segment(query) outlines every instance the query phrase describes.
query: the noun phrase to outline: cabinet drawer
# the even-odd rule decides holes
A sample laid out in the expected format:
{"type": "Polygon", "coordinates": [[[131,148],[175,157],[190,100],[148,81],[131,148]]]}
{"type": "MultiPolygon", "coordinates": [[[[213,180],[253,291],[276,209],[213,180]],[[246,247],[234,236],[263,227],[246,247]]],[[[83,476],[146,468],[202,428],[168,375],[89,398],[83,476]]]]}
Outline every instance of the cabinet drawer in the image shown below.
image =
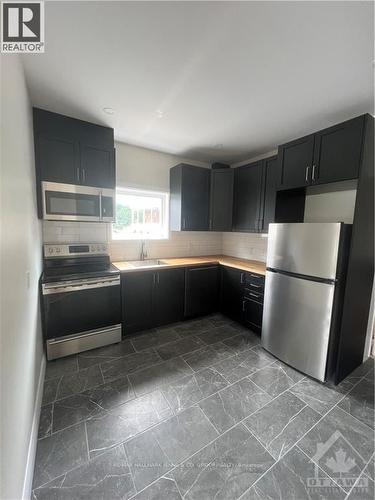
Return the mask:
{"type": "Polygon", "coordinates": [[[262,323],[263,309],[263,304],[254,300],[251,300],[245,297],[243,301],[243,319],[245,324],[256,331],[261,332],[262,323]]]}
{"type": "Polygon", "coordinates": [[[264,276],[253,273],[246,272],[242,274],[242,283],[246,286],[250,287],[255,290],[258,289],[258,290],[262,289],[263,291],[264,287],[265,280],[264,276]]]}
{"type": "Polygon", "coordinates": [[[254,291],[250,288],[246,286],[244,288],[244,298],[247,299],[259,302],[259,303],[263,304],[264,296],[264,292],[263,288],[262,291],[254,291]]]}

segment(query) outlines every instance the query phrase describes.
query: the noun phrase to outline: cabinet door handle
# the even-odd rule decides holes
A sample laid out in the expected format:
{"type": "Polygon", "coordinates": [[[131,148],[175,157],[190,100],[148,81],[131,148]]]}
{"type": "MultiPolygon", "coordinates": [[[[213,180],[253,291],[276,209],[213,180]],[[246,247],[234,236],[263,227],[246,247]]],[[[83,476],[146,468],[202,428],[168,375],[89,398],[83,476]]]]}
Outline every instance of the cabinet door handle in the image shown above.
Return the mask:
{"type": "Polygon", "coordinates": [[[161,283],[160,282],[160,277],[159,273],[156,274],[157,280],[157,284],[161,283]]]}
{"type": "Polygon", "coordinates": [[[315,163],[312,167],[312,180],[315,181],[315,173],[316,167],[315,163]]]}
{"type": "Polygon", "coordinates": [[[248,273],[248,274],[250,277],[259,279],[260,277],[259,275],[252,273],[248,273]]]}
{"type": "Polygon", "coordinates": [[[85,182],[86,178],[86,175],[84,167],[82,170],[82,182],[85,182]]]}
{"type": "Polygon", "coordinates": [[[244,299],[242,302],[242,310],[244,313],[245,309],[245,305],[246,301],[244,299]]]}
{"type": "Polygon", "coordinates": [[[182,228],[185,229],[186,227],[186,220],[187,219],[183,218],[182,223],[182,228]]]}
{"type": "Polygon", "coordinates": [[[76,173],[77,181],[80,182],[80,170],[78,166],[76,169],[76,173]]]}
{"type": "Polygon", "coordinates": [[[242,271],[240,274],[240,283],[243,284],[244,282],[244,274],[242,271]]]}
{"type": "Polygon", "coordinates": [[[157,284],[156,283],[156,275],[157,274],[153,273],[153,285],[157,284]]]}
{"type": "Polygon", "coordinates": [[[308,166],[306,167],[305,178],[305,182],[308,183],[308,179],[309,175],[310,166],[308,166]]]}

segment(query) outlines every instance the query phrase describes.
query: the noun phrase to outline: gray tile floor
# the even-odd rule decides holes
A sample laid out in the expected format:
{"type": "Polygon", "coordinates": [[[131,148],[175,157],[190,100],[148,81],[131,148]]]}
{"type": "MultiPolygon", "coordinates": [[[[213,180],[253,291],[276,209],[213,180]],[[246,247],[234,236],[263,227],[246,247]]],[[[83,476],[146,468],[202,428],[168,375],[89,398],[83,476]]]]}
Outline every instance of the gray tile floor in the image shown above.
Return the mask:
{"type": "Polygon", "coordinates": [[[45,382],[32,496],[37,500],[99,499],[173,500],[182,498],[192,500],[235,500],[374,499],[374,363],[370,359],[337,387],[325,386],[304,376],[280,362],[263,350],[256,335],[220,315],[216,315],[145,332],[128,338],[121,343],[48,363],[45,382]]]}

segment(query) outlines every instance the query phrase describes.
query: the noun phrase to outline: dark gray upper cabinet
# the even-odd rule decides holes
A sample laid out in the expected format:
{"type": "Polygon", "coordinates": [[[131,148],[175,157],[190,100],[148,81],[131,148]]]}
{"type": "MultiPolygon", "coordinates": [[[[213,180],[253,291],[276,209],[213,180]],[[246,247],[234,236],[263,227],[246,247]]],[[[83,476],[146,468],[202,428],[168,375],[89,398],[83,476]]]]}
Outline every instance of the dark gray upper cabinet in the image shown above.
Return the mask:
{"type": "Polygon", "coordinates": [[[113,129],[86,122],[36,108],[33,111],[34,129],[35,161],[38,181],[47,181],[107,188],[115,188],[115,174],[114,139],[113,129]]]}
{"type": "Polygon", "coordinates": [[[210,230],[215,231],[231,231],[232,229],[233,188],[234,182],[234,169],[228,168],[221,169],[215,169],[211,170],[210,210],[210,230]]]}
{"type": "Polygon", "coordinates": [[[363,141],[364,119],[363,115],[310,135],[279,146],[278,154],[279,158],[278,190],[298,188],[318,184],[322,184],[358,178],[363,141]]]}
{"type": "Polygon", "coordinates": [[[278,171],[277,167],[278,161],[278,156],[274,156],[263,160],[264,166],[264,187],[263,200],[259,225],[259,230],[267,233],[269,224],[275,222],[276,197],[277,191],[277,177],[278,171]]]}
{"type": "Polygon", "coordinates": [[[292,141],[281,146],[280,145],[278,150],[279,166],[279,189],[287,189],[296,188],[309,185],[311,180],[311,175],[314,147],[314,134],[292,141]]]}
{"type": "Polygon", "coordinates": [[[234,180],[233,225],[233,231],[258,232],[261,216],[261,206],[263,195],[263,161],[259,161],[248,165],[235,168],[234,180]]]}
{"type": "Polygon", "coordinates": [[[61,182],[69,184],[79,184],[79,171],[80,167],[79,148],[79,144],[71,138],[55,137],[51,134],[46,135],[39,134],[35,142],[36,165],[40,173],[41,180],[47,180],[51,182],[61,182]]]}
{"type": "Polygon", "coordinates": [[[362,143],[364,124],[364,115],[356,118],[326,129],[315,134],[314,156],[311,174],[311,181],[315,184],[320,184],[352,179],[359,177],[359,167],[361,159],[362,143]]]}
{"type": "Polygon", "coordinates": [[[114,149],[107,149],[99,148],[96,146],[85,144],[80,144],[81,162],[81,171],[80,169],[81,176],[80,183],[84,185],[97,187],[110,188],[115,187],[115,172],[114,149]]]}
{"type": "Polygon", "coordinates": [[[210,176],[210,170],[208,169],[185,164],[180,164],[170,169],[170,227],[172,231],[207,231],[209,228],[209,218],[210,176]]]}

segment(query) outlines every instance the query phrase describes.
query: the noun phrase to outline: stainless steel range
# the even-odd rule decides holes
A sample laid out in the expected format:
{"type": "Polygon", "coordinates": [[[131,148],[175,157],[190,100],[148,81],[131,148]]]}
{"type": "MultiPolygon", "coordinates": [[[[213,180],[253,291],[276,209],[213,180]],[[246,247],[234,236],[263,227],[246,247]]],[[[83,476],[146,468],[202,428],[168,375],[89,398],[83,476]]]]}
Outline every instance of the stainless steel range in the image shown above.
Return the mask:
{"type": "Polygon", "coordinates": [[[69,244],[65,245],[44,245],[44,270],[41,281],[43,327],[47,350],[47,356],[49,360],[121,341],[121,310],[120,287],[120,272],[111,264],[106,244],[69,244]]]}

